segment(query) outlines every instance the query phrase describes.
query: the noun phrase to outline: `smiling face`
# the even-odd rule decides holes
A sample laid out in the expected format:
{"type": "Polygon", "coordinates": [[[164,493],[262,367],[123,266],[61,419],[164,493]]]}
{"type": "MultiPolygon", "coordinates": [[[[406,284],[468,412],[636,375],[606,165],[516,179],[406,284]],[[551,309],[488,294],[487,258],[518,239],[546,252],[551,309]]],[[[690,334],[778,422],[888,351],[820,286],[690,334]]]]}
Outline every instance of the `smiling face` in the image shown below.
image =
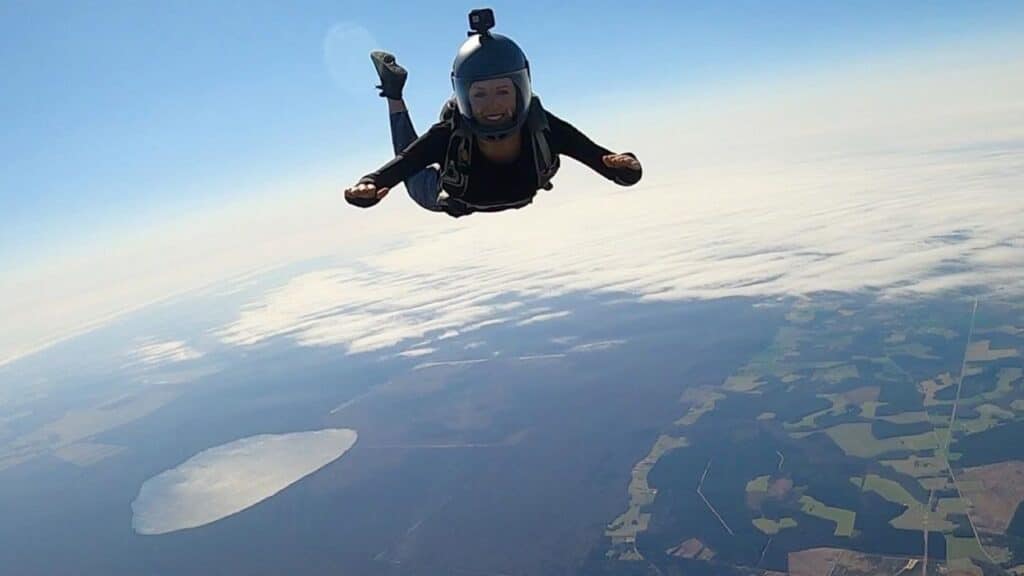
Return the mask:
{"type": "Polygon", "coordinates": [[[498,78],[488,80],[478,81],[471,84],[469,92],[469,100],[474,117],[480,123],[486,125],[499,125],[507,122],[515,115],[517,103],[517,97],[515,85],[510,78],[498,78]]]}

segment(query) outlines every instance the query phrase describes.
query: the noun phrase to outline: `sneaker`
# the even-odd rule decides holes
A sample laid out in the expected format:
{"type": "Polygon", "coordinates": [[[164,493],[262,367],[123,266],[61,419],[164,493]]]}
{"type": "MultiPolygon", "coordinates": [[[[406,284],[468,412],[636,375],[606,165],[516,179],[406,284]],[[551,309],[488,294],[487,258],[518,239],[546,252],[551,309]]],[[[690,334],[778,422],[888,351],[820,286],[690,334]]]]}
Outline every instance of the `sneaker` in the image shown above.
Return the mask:
{"type": "Polygon", "coordinates": [[[381,51],[373,51],[370,55],[372,61],[380,78],[381,84],[376,86],[380,91],[380,96],[396,100],[402,99],[402,91],[407,78],[407,72],[402,66],[398,65],[393,55],[389,53],[381,51]]]}

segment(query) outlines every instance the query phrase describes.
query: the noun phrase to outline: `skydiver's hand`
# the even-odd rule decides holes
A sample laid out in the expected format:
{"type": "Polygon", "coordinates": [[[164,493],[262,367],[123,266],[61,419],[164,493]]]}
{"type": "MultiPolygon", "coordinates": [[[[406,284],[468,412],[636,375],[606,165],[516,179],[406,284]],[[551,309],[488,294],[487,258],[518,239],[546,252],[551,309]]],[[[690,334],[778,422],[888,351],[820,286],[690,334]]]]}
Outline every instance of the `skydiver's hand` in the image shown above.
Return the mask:
{"type": "Polygon", "coordinates": [[[626,168],[637,171],[641,171],[641,163],[635,158],[626,154],[609,154],[602,157],[602,160],[605,165],[611,168],[626,168]]]}
{"type": "Polygon", "coordinates": [[[370,207],[376,204],[389,193],[389,188],[377,188],[373,183],[359,183],[343,191],[346,201],[353,205],[365,208],[370,207]]]}

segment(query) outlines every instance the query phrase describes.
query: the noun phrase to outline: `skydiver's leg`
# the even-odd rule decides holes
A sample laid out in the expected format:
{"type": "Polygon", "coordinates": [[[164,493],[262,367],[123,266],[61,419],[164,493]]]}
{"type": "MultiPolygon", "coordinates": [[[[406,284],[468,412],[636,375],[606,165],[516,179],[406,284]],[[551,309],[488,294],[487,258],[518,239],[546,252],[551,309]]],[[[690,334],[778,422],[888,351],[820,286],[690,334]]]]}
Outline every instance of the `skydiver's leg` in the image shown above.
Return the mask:
{"type": "MultiPolygon", "coordinates": [[[[443,211],[443,208],[437,205],[439,170],[433,167],[428,167],[409,177],[404,182],[407,192],[412,199],[423,208],[434,211],[443,211]]],[[[417,135],[408,112],[402,100],[389,100],[389,118],[394,152],[397,155],[416,139],[417,135]]]]}
{"type": "MultiPolygon", "coordinates": [[[[417,138],[417,137],[403,99],[402,93],[407,77],[407,71],[399,65],[393,55],[383,51],[372,51],[370,57],[382,82],[377,87],[381,90],[380,95],[387,98],[388,104],[393,146],[396,156],[417,138]]],[[[432,168],[425,169],[407,178],[404,183],[410,197],[419,205],[429,210],[444,211],[436,204],[437,187],[439,176],[439,170],[432,168]]]]}

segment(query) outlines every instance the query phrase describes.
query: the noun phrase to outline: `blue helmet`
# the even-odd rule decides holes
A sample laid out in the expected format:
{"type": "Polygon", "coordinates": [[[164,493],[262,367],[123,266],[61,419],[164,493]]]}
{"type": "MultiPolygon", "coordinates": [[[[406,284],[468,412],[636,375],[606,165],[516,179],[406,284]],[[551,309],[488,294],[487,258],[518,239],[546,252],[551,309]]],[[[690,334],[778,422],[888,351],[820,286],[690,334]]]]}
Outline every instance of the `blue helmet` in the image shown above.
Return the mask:
{"type": "Polygon", "coordinates": [[[518,131],[526,121],[528,110],[533,94],[531,86],[529,64],[525,55],[516,43],[507,37],[484,30],[470,35],[460,48],[453,64],[451,78],[459,113],[471,131],[477,135],[491,139],[499,139],[518,131]],[[474,82],[507,77],[516,87],[517,106],[512,118],[501,125],[491,126],[478,123],[473,114],[469,97],[469,88],[474,82]]]}

